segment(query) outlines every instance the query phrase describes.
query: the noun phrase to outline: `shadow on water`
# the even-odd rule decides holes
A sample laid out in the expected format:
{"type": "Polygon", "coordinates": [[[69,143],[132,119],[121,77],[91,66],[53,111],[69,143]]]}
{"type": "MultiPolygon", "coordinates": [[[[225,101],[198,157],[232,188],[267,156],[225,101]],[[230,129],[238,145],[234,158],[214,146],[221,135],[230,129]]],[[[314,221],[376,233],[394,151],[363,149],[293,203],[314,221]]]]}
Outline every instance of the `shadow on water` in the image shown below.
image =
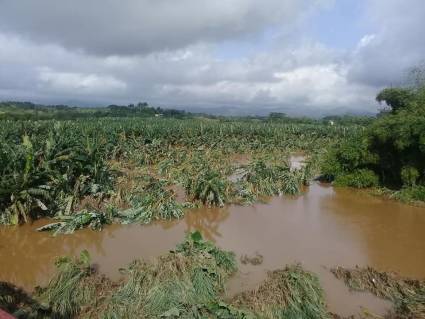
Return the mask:
{"type": "Polygon", "coordinates": [[[191,211],[182,220],[157,223],[148,226],[132,225],[111,225],[99,233],[88,230],[79,231],[72,235],[51,238],[46,234],[33,231],[44,222],[13,228],[0,227],[0,281],[8,281],[28,289],[40,284],[44,284],[54,270],[53,262],[57,255],[77,255],[82,249],[87,249],[102,272],[113,278],[119,277],[118,269],[138,257],[152,258],[174,248],[188,231],[200,230],[207,239],[215,241],[222,248],[234,251],[238,259],[242,256],[252,256],[258,253],[264,258],[260,265],[240,264],[240,272],[229,282],[228,295],[256,287],[265,277],[266,271],[281,268],[286,264],[300,262],[305,268],[318,274],[325,291],[331,311],[345,316],[359,312],[361,305],[378,314],[385,312],[389,304],[368,294],[360,293],[351,294],[343,283],[335,279],[327,268],[337,265],[351,267],[358,265],[369,265],[379,269],[397,271],[406,276],[425,277],[425,209],[410,206],[369,196],[363,193],[345,189],[335,189],[325,185],[314,184],[301,196],[290,198],[272,198],[269,203],[245,207],[239,206],[210,209],[204,208],[191,211]]]}

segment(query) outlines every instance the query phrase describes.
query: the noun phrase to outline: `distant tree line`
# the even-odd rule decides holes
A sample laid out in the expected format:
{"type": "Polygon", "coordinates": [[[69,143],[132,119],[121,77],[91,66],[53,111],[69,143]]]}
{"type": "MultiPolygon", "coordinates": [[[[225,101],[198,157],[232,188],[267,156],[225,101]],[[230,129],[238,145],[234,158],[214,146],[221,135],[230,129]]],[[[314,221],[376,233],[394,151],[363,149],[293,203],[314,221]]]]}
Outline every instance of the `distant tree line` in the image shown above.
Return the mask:
{"type": "Polygon", "coordinates": [[[105,107],[81,107],[62,105],[49,105],[37,104],[29,102],[20,102],[11,101],[7,102],[0,102],[0,119],[19,120],[45,120],[49,119],[66,120],[81,118],[127,117],[150,117],[187,118],[200,117],[223,121],[259,121],[283,123],[294,124],[328,124],[351,125],[355,124],[360,125],[368,125],[374,117],[345,115],[341,116],[328,116],[321,119],[317,119],[308,117],[291,117],[284,113],[273,112],[266,116],[233,116],[213,115],[205,113],[199,113],[187,112],[183,110],[171,109],[150,106],[147,102],[140,102],[136,104],[122,105],[111,104],[105,107]]]}

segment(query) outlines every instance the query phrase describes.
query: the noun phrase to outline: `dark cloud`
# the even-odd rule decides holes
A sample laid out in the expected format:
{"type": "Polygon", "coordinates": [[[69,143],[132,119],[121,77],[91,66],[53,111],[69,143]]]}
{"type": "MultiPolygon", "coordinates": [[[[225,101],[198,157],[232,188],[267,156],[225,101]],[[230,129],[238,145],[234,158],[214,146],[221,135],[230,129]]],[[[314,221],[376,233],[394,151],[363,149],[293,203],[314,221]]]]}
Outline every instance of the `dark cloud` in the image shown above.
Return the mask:
{"type": "Polygon", "coordinates": [[[197,42],[212,42],[246,36],[260,31],[265,28],[277,23],[287,23],[297,18],[309,1],[303,0],[265,0],[261,1],[251,0],[215,1],[193,0],[76,0],[68,1],[46,0],[31,0],[9,1],[3,0],[1,4],[0,17],[0,29],[26,36],[33,40],[58,44],[71,49],[81,49],[87,52],[103,55],[120,55],[143,54],[159,51],[178,49],[197,42]]]}

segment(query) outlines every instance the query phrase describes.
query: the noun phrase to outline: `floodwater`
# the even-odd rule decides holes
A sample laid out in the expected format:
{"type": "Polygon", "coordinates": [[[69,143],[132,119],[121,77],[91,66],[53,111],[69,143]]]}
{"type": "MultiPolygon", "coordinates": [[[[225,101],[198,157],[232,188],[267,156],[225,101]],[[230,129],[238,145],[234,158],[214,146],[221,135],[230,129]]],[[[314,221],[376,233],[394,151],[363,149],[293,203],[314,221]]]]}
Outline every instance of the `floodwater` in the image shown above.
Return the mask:
{"type": "Polygon", "coordinates": [[[295,197],[275,197],[267,203],[245,207],[232,205],[221,209],[200,209],[192,211],[179,221],[152,224],[147,226],[135,225],[110,225],[101,232],[86,230],[78,231],[74,234],[52,238],[48,234],[35,232],[35,228],[41,225],[43,221],[15,228],[0,227],[0,281],[8,281],[28,289],[46,282],[54,270],[53,262],[58,255],[78,255],[81,250],[87,249],[102,272],[113,278],[119,278],[118,269],[138,257],[151,258],[167,252],[183,239],[186,232],[200,230],[206,238],[215,241],[221,248],[234,251],[239,259],[243,256],[263,256],[263,261],[260,265],[240,264],[240,271],[229,281],[228,295],[254,288],[265,278],[267,270],[282,268],[287,264],[299,262],[307,269],[318,274],[331,311],[346,316],[359,313],[362,306],[377,314],[383,314],[391,305],[366,293],[350,293],[343,283],[334,278],[328,269],[334,266],[353,267],[357,265],[369,265],[385,271],[396,271],[403,275],[425,279],[425,208],[413,207],[375,197],[349,189],[335,189],[329,186],[313,183],[302,195],[295,197]]]}

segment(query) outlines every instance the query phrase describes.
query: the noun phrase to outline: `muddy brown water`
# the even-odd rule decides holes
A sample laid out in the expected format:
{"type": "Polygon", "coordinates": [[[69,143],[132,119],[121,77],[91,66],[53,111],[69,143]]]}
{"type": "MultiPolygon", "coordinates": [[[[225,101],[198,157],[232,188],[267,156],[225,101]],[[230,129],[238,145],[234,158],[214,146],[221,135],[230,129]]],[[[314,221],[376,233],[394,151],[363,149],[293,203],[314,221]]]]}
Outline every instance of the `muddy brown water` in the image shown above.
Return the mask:
{"type": "Polygon", "coordinates": [[[112,225],[99,232],[84,230],[69,235],[52,238],[47,234],[34,231],[43,221],[15,228],[0,227],[0,281],[8,281],[28,289],[46,282],[54,271],[53,262],[58,255],[78,255],[81,250],[87,249],[102,272],[113,278],[119,278],[118,269],[138,257],[151,258],[167,252],[183,239],[186,232],[200,230],[205,237],[216,242],[219,247],[236,252],[237,257],[263,255],[263,261],[260,265],[240,264],[240,270],[230,281],[227,288],[229,295],[248,289],[254,288],[266,277],[266,271],[281,268],[290,263],[300,262],[305,268],[318,274],[331,311],[344,315],[357,314],[363,306],[378,314],[383,314],[391,305],[366,293],[350,293],[343,283],[335,279],[327,268],[337,265],[351,267],[358,265],[369,265],[385,271],[397,271],[403,275],[425,279],[425,209],[385,200],[348,189],[334,189],[327,185],[312,184],[303,195],[291,198],[278,197],[265,204],[257,204],[249,207],[231,206],[220,209],[200,209],[189,212],[182,220],[152,224],[147,226],[135,225],[112,225]]]}

